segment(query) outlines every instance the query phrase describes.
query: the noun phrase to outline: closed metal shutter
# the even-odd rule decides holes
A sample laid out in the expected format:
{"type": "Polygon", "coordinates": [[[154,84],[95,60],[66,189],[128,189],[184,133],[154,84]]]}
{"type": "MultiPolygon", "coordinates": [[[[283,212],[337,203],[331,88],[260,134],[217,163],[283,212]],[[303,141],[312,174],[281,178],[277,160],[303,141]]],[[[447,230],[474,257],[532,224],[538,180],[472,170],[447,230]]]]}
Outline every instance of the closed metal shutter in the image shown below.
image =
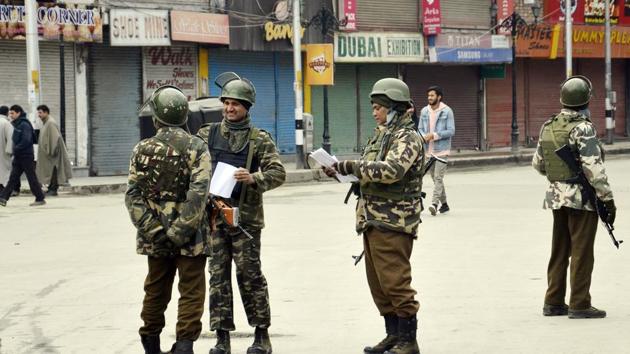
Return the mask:
{"type": "Polygon", "coordinates": [[[295,153],[295,109],[294,76],[293,59],[291,53],[285,53],[275,52],[276,84],[277,128],[277,134],[276,143],[280,153],[284,154],[295,153]]]}
{"type": "MultiPolygon", "coordinates": [[[[17,104],[23,107],[25,111],[29,110],[27,87],[27,66],[25,41],[10,40],[0,40],[0,50],[3,54],[0,58],[0,84],[2,88],[0,96],[0,105],[9,105],[17,104]]],[[[59,42],[53,42],[39,41],[40,57],[40,73],[41,79],[40,102],[47,105],[51,109],[51,114],[59,124],[60,94],[60,75],[59,42]]],[[[74,43],[65,43],[65,84],[66,118],[65,122],[66,142],[69,158],[75,162],[76,150],[76,129],[74,63],[74,43]]]]}
{"type": "MultiPolygon", "coordinates": [[[[329,129],[331,144],[331,149],[334,154],[345,154],[358,152],[357,141],[357,94],[356,81],[357,83],[356,65],[350,64],[335,64],[335,85],[328,88],[328,93],[329,129]]],[[[314,118],[314,149],[321,147],[323,130],[323,89],[319,86],[313,86],[312,91],[312,111],[314,118]]]]}
{"type": "Polygon", "coordinates": [[[220,96],[221,90],[213,82],[219,74],[228,71],[232,71],[243,77],[247,78],[254,84],[256,91],[256,102],[253,106],[250,112],[254,125],[269,132],[273,138],[277,141],[276,119],[276,89],[274,63],[273,53],[267,52],[245,52],[241,51],[213,50],[211,49],[209,53],[209,78],[210,92],[211,96],[220,96]]]}
{"type": "Polygon", "coordinates": [[[428,65],[408,65],[405,81],[410,87],[412,98],[416,104],[419,112],[421,108],[427,105],[426,89],[430,86],[437,85],[442,87],[444,91],[444,97],[443,102],[452,108],[454,113],[456,131],[452,141],[452,148],[473,149],[480,147],[480,115],[478,89],[479,85],[479,66],[450,66],[428,65]]]}
{"type": "Polygon", "coordinates": [[[390,77],[397,77],[397,69],[396,65],[388,64],[372,64],[368,65],[359,65],[359,81],[360,85],[358,98],[360,110],[359,124],[360,126],[359,146],[364,146],[369,138],[373,135],[376,124],[372,114],[372,110],[369,95],[375,82],[383,78],[390,77]]]}
{"type": "MultiPolygon", "coordinates": [[[[518,95],[517,100],[522,100],[522,102],[517,102],[519,110],[518,113],[519,123],[524,122],[520,115],[524,114],[524,120],[526,136],[520,136],[520,141],[524,138],[530,142],[538,139],[539,133],[543,123],[553,115],[558,113],[562,109],[559,101],[560,95],[560,85],[565,78],[564,60],[539,60],[519,59],[517,63],[522,69],[517,68],[518,72],[517,77],[518,95]]],[[[509,84],[506,93],[506,100],[510,108],[508,119],[511,123],[511,78],[505,77],[509,84]]],[[[506,70],[511,74],[511,68],[507,65],[506,70]]],[[[524,128],[521,124],[520,129],[524,128]]]]}
{"type": "Polygon", "coordinates": [[[357,11],[356,15],[357,19],[357,26],[360,31],[370,30],[414,32],[419,31],[419,9],[421,2],[420,0],[392,0],[388,1],[376,0],[362,0],[357,2],[357,11]]]}
{"type": "MultiPolygon", "coordinates": [[[[139,140],[140,132],[139,128],[138,109],[141,104],[142,86],[142,52],[140,47],[110,47],[107,40],[102,44],[95,44],[90,47],[88,79],[89,92],[90,128],[90,174],[96,176],[128,174],[129,160],[133,147],[139,140]]],[[[109,34],[105,34],[104,38],[109,38],[109,34]]]]}
{"type": "MultiPolygon", "coordinates": [[[[606,136],[605,111],[605,65],[601,59],[578,59],[576,74],[583,75],[589,78],[593,85],[593,96],[589,104],[589,108],[591,112],[591,118],[595,126],[599,136],[606,136]]],[[[625,64],[623,60],[613,60],[611,66],[612,86],[612,90],[616,92],[617,101],[615,115],[615,135],[623,135],[625,131],[626,101],[625,89],[626,83],[625,64]]],[[[559,82],[556,88],[559,89],[559,82]]]]}
{"type": "Polygon", "coordinates": [[[486,29],[490,27],[490,15],[489,8],[492,2],[488,1],[454,0],[441,0],[440,2],[442,19],[442,27],[451,28],[473,28],[486,29]]]}

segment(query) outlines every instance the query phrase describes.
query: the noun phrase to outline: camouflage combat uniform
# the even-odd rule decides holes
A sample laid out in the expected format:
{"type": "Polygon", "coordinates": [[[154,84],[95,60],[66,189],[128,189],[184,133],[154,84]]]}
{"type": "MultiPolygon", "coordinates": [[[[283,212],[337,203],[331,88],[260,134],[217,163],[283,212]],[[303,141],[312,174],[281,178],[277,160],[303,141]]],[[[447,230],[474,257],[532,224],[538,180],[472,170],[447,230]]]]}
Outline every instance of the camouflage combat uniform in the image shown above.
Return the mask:
{"type": "Polygon", "coordinates": [[[208,234],[209,226],[205,210],[208,188],[211,175],[210,156],[203,141],[178,127],[160,127],[154,137],[143,140],[134,147],[130,162],[128,185],[125,201],[130,217],[137,230],[137,253],[148,256],[148,273],[144,286],[145,294],[141,316],[144,322],[139,331],[141,336],[154,336],[160,333],[165,324],[164,313],[170,300],[175,273],[178,272],[180,297],[178,306],[178,320],[176,330],[177,340],[196,340],[200,334],[205,295],[205,267],[206,257],[209,253],[208,234]]]}
{"type": "MultiPolygon", "coordinates": [[[[254,327],[268,328],[271,323],[268,289],[266,280],[261,269],[260,253],[261,249],[261,230],[264,226],[263,193],[279,186],[284,182],[286,174],[273,140],[267,132],[251,127],[249,115],[243,121],[238,123],[242,129],[232,129],[228,126],[233,123],[224,121],[217,127],[221,136],[229,142],[229,149],[235,152],[249,149],[249,144],[253,144],[253,166],[259,166],[250,170],[255,183],[251,185],[243,185],[241,191],[245,193],[243,202],[240,206],[240,225],[253,236],[251,240],[237,228],[229,227],[219,222],[210,239],[211,254],[208,261],[210,277],[209,286],[210,330],[234,331],[235,327],[233,319],[233,301],[231,277],[231,266],[233,260],[236,266],[236,275],[239,289],[249,324],[254,327]]],[[[208,137],[211,131],[211,125],[204,125],[197,134],[208,143],[208,137]]],[[[239,206],[239,196],[234,196],[229,200],[232,206],[239,206]]],[[[211,140],[208,148],[214,153],[211,140]]]]}
{"type": "Polygon", "coordinates": [[[570,275],[571,291],[569,308],[578,310],[589,309],[591,305],[591,299],[589,291],[594,260],[593,250],[598,218],[592,204],[583,202],[581,186],[560,181],[554,181],[550,178],[547,170],[554,150],[566,144],[570,147],[581,164],[584,174],[595,190],[598,197],[603,201],[613,200],[613,197],[604,168],[602,148],[598,140],[595,128],[587,117],[573,110],[564,108],[558,115],[544,123],[532,165],[537,171],[551,179],[542,207],[552,209],[554,221],[552,247],[548,270],[548,287],[545,298],[545,304],[555,306],[564,306],[566,288],[567,268],[571,259],[570,275]],[[554,131],[569,130],[565,140],[545,137],[554,131]],[[550,157],[545,160],[545,155],[550,157]]]}
{"type": "Polygon", "coordinates": [[[361,160],[340,161],[346,171],[350,171],[359,178],[361,194],[357,207],[357,232],[363,233],[367,278],[374,301],[381,315],[395,315],[402,318],[414,317],[420,306],[414,297],[416,292],[411,286],[411,271],[410,258],[420,219],[420,205],[424,156],[422,140],[414,128],[410,113],[408,113],[403,115],[397,114],[389,124],[376,127],[374,135],[365,147],[361,160]]]}

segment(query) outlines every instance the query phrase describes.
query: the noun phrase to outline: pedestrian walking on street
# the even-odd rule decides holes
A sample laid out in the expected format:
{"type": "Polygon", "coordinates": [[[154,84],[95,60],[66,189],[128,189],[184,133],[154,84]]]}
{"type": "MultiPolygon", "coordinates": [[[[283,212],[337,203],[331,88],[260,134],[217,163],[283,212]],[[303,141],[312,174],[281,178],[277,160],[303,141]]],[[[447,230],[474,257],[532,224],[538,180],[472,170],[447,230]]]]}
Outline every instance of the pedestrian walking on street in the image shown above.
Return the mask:
{"type": "Polygon", "coordinates": [[[0,192],[0,206],[6,206],[7,203],[16,187],[19,183],[22,173],[25,173],[32,193],[36,198],[34,202],[29,205],[34,206],[45,205],[45,197],[35,172],[34,153],[34,132],[31,124],[21,106],[17,105],[13,105],[9,110],[9,115],[14,129],[12,134],[13,152],[12,168],[8,183],[2,192],[0,192]]]}
{"type": "Polygon", "coordinates": [[[268,332],[271,322],[268,288],[267,282],[261,270],[261,230],[264,226],[263,193],[284,184],[286,174],[275,145],[269,133],[253,126],[249,111],[255,103],[256,93],[253,84],[248,80],[230,72],[219,75],[215,81],[222,89],[220,98],[224,105],[222,122],[202,126],[197,134],[207,142],[211,154],[213,167],[220,161],[238,168],[234,176],[238,182],[228,202],[230,206],[238,207],[240,228],[230,226],[218,219],[211,238],[211,254],[208,261],[210,277],[209,288],[210,331],[216,331],[217,341],[215,347],[210,350],[210,354],[225,354],[231,352],[230,337],[229,332],[235,330],[233,315],[233,301],[231,276],[232,262],[236,264],[236,278],[249,325],[255,328],[255,336],[253,344],[246,350],[248,354],[272,354],[272,347],[268,332]]]}
{"type": "Polygon", "coordinates": [[[170,301],[175,274],[179,277],[178,287],[180,295],[177,314],[176,339],[170,353],[177,354],[193,354],[193,341],[198,339],[202,329],[201,318],[204,310],[205,292],[205,266],[209,248],[208,238],[209,225],[205,211],[210,178],[210,158],[203,140],[189,134],[185,129],[188,107],[186,96],[175,86],[163,86],[154,91],[141,110],[147,105],[152,108],[154,125],[157,131],[155,136],[141,141],[134,148],[131,158],[125,203],[132,221],[137,230],[136,242],[138,254],[147,255],[148,271],[144,284],[144,297],[141,315],[144,325],[138,330],[146,354],[160,354],[160,334],[165,325],[165,311],[170,301]]]}
{"type": "Polygon", "coordinates": [[[65,144],[58,125],[55,119],[51,116],[48,106],[44,105],[37,106],[38,115],[43,124],[40,133],[38,141],[38,160],[36,166],[36,172],[39,180],[43,183],[48,183],[47,196],[56,196],[58,193],[58,188],[60,184],[66,184],[72,176],[72,166],[69,160],[65,144]]]}
{"type": "Polygon", "coordinates": [[[13,147],[12,139],[13,127],[9,119],[8,114],[9,110],[7,106],[0,106],[0,193],[4,189],[8,182],[11,170],[13,147]]]}
{"type": "Polygon", "coordinates": [[[364,353],[417,354],[419,349],[416,337],[419,303],[415,299],[416,292],[411,286],[412,277],[410,259],[420,220],[421,203],[422,172],[424,161],[422,139],[415,128],[412,117],[409,87],[402,81],[391,77],[376,81],[370,95],[373,113],[377,126],[364,151],[360,160],[343,160],[324,171],[330,177],[337,173],[357,176],[360,184],[360,195],[357,207],[357,220],[356,229],[363,237],[367,278],[372,296],[380,315],[384,317],[386,336],[380,343],[364,348],[364,353]]]}
{"type": "MultiPolygon", "coordinates": [[[[428,158],[435,156],[447,161],[451,148],[451,141],[455,131],[455,126],[453,110],[443,102],[444,93],[442,88],[438,86],[431,86],[427,90],[428,105],[421,110],[419,131],[425,141],[425,153],[428,158]]],[[[439,213],[447,213],[450,209],[447,200],[446,192],[444,184],[444,179],[447,168],[447,163],[436,163],[431,166],[428,172],[434,182],[434,186],[431,204],[428,209],[433,217],[439,213]]]]}
{"type": "Polygon", "coordinates": [[[591,279],[594,262],[594,243],[598,221],[596,206],[588,202],[586,196],[587,191],[576,182],[577,174],[554,152],[565,145],[569,147],[578,165],[597,195],[608,211],[607,223],[613,225],[616,213],[616,209],[611,189],[605,172],[602,148],[597,138],[597,132],[589,117],[579,112],[585,112],[591,99],[592,87],[591,82],[585,76],[572,76],[562,84],[560,101],[563,107],[559,113],[543,124],[532,165],[541,174],[547,177],[550,183],[543,206],[553,211],[553,226],[551,253],[547,273],[548,287],[544,298],[543,316],[559,316],[566,315],[570,318],[602,318],[606,316],[606,312],[592,306],[590,292],[591,279]],[[565,304],[565,298],[567,283],[567,269],[569,265],[570,297],[569,305],[565,304]]]}

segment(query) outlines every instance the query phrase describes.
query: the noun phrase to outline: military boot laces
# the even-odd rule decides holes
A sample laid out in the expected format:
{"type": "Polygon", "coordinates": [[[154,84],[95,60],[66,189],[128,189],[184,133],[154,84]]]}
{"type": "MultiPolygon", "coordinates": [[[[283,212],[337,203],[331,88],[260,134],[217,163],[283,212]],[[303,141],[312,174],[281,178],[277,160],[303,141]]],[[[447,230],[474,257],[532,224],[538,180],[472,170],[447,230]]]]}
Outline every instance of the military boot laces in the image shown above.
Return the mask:
{"type": "Polygon", "coordinates": [[[408,318],[398,318],[399,330],[399,337],[398,341],[394,347],[384,352],[384,354],[420,354],[418,344],[416,339],[417,321],[415,316],[408,318]]]}
{"type": "Polygon", "coordinates": [[[147,336],[149,335],[141,335],[141,342],[143,346],[145,354],[163,354],[165,353],[161,351],[160,346],[160,340],[159,336],[155,335],[147,336]]]}
{"type": "Polygon", "coordinates": [[[398,317],[394,315],[386,315],[384,316],[386,332],[386,337],[380,342],[374,346],[369,346],[364,348],[364,353],[369,354],[382,354],[386,351],[394,347],[398,340],[398,317]]]}
{"type": "Polygon", "coordinates": [[[265,328],[256,327],[255,334],[255,338],[253,343],[247,350],[246,354],[272,354],[272,348],[268,332],[269,331],[265,328]]]}
{"type": "Polygon", "coordinates": [[[217,330],[216,333],[217,337],[217,341],[216,346],[210,349],[209,354],[231,354],[230,337],[229,331],[217,330]]]}

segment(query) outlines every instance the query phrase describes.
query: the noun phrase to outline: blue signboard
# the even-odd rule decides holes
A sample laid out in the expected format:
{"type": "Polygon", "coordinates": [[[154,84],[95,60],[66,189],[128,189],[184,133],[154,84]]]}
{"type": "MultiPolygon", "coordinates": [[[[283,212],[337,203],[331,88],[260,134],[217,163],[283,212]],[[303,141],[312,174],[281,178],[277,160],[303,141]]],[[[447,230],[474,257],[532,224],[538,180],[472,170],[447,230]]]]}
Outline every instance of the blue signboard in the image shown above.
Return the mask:
{"type": "Polygon", "coordinates": [[[460,63],[508,63],[512,62],[512,53],[511,48],[440,48],[436,48],[437,62],[460,63]]]}

